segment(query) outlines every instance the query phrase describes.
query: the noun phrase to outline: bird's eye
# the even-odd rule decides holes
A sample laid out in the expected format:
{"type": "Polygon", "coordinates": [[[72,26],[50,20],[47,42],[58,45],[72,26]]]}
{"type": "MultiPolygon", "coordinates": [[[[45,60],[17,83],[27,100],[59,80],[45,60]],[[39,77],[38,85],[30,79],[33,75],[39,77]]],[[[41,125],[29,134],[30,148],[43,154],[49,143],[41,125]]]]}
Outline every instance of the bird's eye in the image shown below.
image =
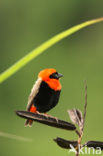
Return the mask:
{"type": "Polygon", "coordinates": [[[58,79],[62,77],[63,77],[63,75],[57,72],[56,72],[50,75],[51,80],[52,79],[58,79]]]}
{"type": "Polygon", "coordinates": [[[52,79],[60,79],[58,77],[58,73],[56,72],[50,75],[51,80],[52,79]]]}

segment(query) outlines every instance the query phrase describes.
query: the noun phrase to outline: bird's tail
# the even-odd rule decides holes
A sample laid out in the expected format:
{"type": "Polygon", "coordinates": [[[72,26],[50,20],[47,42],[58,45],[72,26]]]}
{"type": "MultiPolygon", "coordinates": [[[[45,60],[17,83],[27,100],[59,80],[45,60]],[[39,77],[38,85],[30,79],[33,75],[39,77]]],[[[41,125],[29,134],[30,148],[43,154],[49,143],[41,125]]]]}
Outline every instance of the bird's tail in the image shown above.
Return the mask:
{"type": "Polygon", "coordinates": [[[25,123],[25,127],[29,126],[30,128],[32,126],[33,122],[32,120],[27,119],[25,123]]]}
{"type": "MultiPolygon", "coordinates": [[[[25,123],[25,127],[29,126],[30,128],[32,126],[33,122],[32,120],[27,119],[25,123]]],[[[35,113],[36,113],[36,108],[33,104],[30,109],[30,112],[35,113]]]]}

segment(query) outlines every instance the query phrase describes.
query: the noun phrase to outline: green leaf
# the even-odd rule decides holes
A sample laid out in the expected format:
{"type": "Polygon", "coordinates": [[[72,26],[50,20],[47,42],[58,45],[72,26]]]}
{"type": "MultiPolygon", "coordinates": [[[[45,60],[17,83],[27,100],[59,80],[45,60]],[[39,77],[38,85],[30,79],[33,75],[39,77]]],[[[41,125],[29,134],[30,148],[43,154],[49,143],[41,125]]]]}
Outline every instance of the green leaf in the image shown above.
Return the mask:
{"type": "Polygon", "coordinates": [[[42,53],[49,48],[63,39],[67,37],[81,29],[90,25],[103,21],[103,17],[101,18],[100,18],[88,21],[85,22],[75,26],[64,31],[56,35],[39,46],[30,52],[25,56],[18,61],[13,65],[2,73],[0,75],[0,83],[1,83],[7,79],[19,70],[28,63],[32,60],[38,56],[42,53]]]}

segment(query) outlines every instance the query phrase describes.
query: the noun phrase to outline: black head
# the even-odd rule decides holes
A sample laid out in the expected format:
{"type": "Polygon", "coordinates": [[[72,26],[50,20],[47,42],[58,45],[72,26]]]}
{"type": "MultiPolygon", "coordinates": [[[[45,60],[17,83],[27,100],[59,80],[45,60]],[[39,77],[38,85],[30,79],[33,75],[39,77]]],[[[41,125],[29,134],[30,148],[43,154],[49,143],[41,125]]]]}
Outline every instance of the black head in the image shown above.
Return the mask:
{"type": "Polygon", "coordinates": [[[56,72],[50,75],[51,80],[52,79],[58,79],[62,77],[63,77],[63,75],[57,72],[56,72]]]}

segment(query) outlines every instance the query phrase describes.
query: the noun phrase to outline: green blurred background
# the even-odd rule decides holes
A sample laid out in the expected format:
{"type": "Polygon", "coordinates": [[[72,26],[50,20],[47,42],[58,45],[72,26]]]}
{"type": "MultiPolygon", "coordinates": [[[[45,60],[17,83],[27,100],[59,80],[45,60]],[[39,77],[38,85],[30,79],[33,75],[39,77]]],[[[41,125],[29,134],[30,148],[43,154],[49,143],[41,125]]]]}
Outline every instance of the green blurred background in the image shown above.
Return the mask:
{"type": "MultiPolygon", "coordinates": [[[[29,94],[33,84],[37,78],[37,75],[40,70],[46,68],[55,68],[65,76],[61,80],[61,82],[63,87],[60,101],[58,105],[48,113],[70,122],[67,112],[67,109],[76,108],[83,110],[84,98],[84,80],[87,80],[88,90],[88,105],[86,122],[85,126],[83,142],[90,140],[96,140],[103,141],[103,70],[103,23],[98,23],[82,30],[65,39],[49,49],[27,65],[11,77],[1,84],[0,93],[0,131],[28,138],[32,138],[33,142],[26,142],[0,137],[0,156],[34,156],[47,155],[51,156],[56,155],[62,156],[63,155],[75,155],[73,154],[68,154],[68,151],[60,148],[53,142],[53,138],[60,137],[71,140],[75,140],[77,137],[75,133],[46,126],[38,123],[34,123],[32,128],[24,128],[24,120],[16,116],[14,110],[25,110],[29,94]]],[[[68,28],[85,21],[103,16],[103,1],[91,0],[82,1],[82,0],[42,0],[0,0],[0,5],[0,72],[2,72],[28,53],[31,50],[58,33],[68,28]]]]}

